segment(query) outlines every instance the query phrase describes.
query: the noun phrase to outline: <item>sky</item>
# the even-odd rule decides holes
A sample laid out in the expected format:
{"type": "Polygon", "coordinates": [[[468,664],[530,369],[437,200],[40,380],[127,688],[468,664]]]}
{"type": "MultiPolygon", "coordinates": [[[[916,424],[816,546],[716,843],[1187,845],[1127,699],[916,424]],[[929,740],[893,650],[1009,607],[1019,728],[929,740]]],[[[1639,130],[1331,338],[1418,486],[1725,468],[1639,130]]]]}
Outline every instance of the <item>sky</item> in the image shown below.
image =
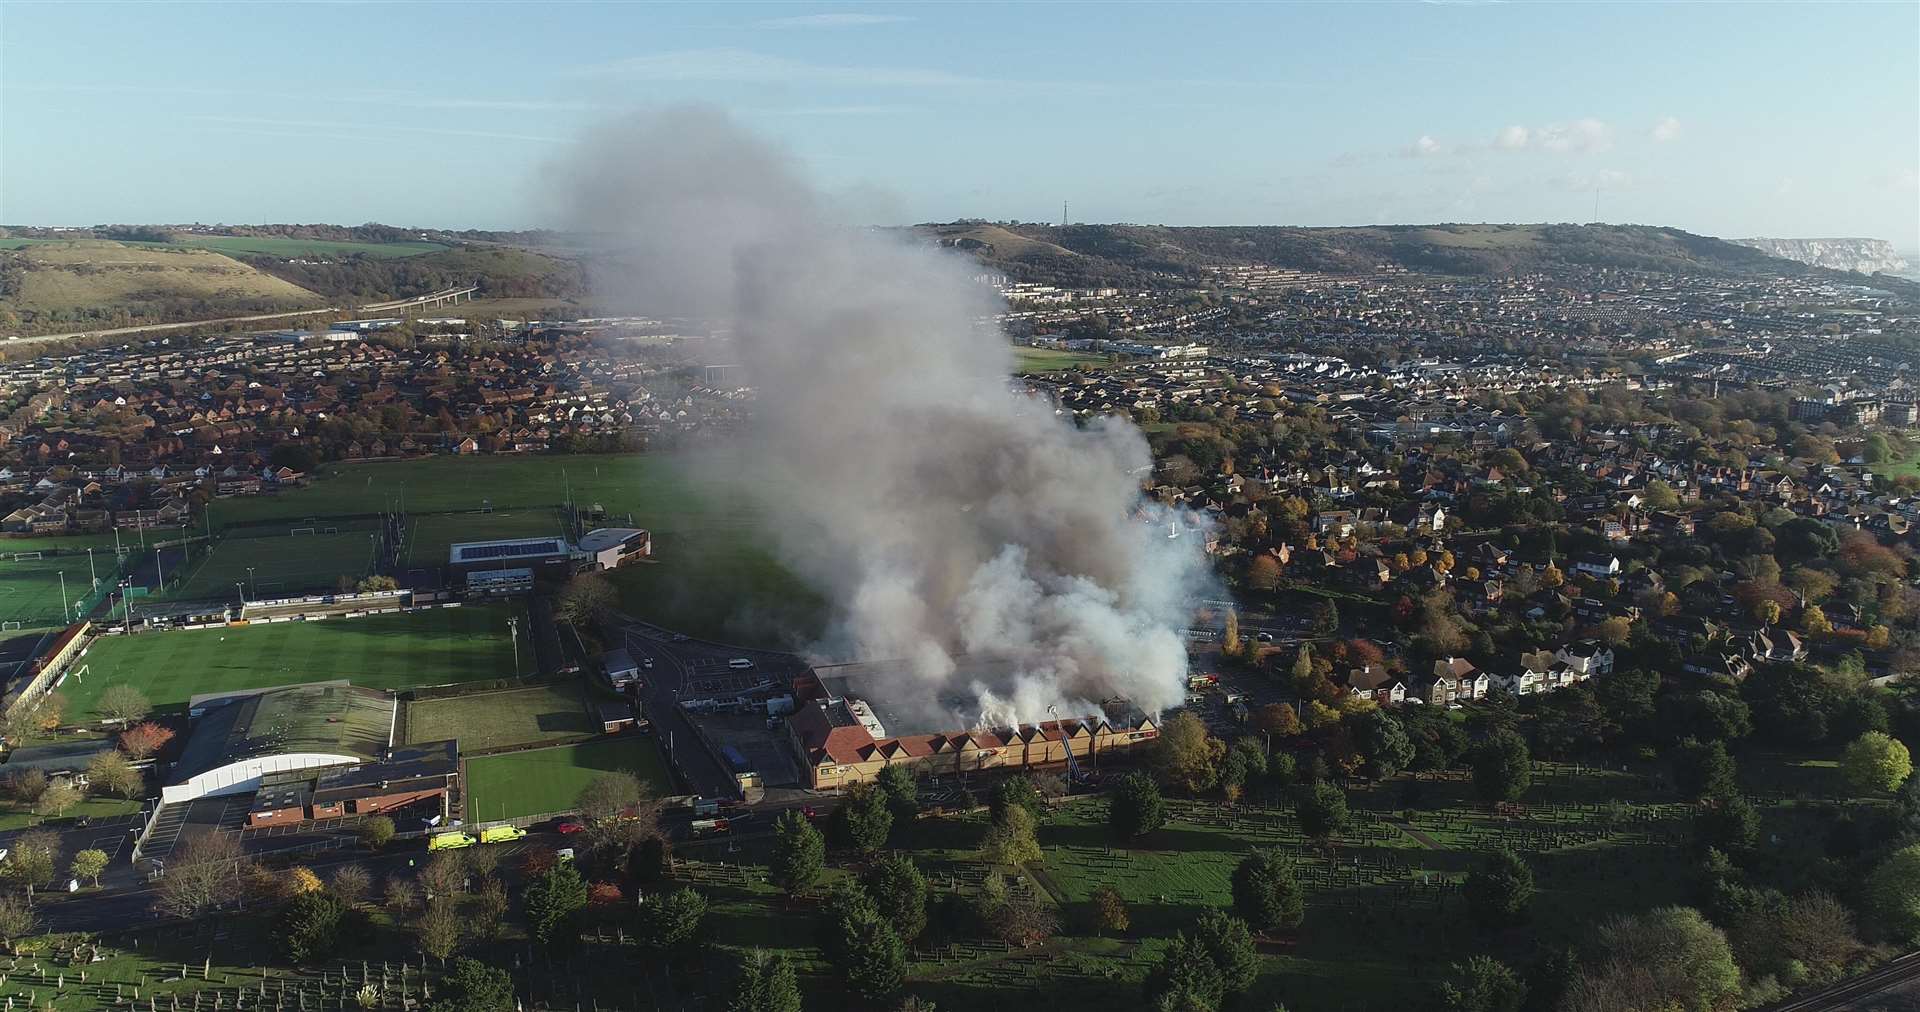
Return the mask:
{"type": "Polygon", "coordinates": [[[562,149],[592,123],[646,106],[703,102],[776,139],[851,218],[876,224],[990,218],[1087,222],[1315,225],[1500,221],[1602,221],[1670,225],[1716,236],[1875,236],[1920,251],[1920,4],[1370,3],[1316,4],[812,4],[417,3],[401,4],[0,3],[0,222],[13,224],[367,222],[452,228],[522,228],[552,223],[558,208],[545,182],[562,149]]]}

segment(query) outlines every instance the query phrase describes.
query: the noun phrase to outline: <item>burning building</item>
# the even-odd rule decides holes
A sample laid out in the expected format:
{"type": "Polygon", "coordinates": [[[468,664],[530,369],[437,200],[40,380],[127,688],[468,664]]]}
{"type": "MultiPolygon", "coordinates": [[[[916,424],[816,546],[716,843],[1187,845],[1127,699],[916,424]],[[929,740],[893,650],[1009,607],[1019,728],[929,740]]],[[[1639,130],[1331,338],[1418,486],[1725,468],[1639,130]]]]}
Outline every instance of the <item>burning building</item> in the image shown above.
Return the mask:
{"type": "Polygon", "coordinates": [[[806,700],[786,723],[790,743],[804,766],[806,782],[812,789],[837,789],[872,781],[889,765],[907,765],[917,774],[968,773],[995,770],[1015,771],[1068,764],[1069,760],[1096,767],[1102,758],[1149,744],[1158,737],[1158,726],[1151,717],[1125,701],[1110,701],[1086,716],[1010,726],[958,726],[969,722],[956,718],[943,728],[940,721],[914,716],[926,710],[892,711],[865,687],[878,686],[886,665],[849,664],[822,669],[815,684],[801,690],[806,700]]]}

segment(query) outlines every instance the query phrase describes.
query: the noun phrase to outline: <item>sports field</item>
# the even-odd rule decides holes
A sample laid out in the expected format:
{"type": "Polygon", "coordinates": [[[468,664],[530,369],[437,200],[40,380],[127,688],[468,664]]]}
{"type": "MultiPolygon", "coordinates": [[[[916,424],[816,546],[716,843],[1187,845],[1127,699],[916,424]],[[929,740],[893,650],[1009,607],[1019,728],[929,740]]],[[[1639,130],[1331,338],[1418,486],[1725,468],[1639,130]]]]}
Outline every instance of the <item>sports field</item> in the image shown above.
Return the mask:
{"type": "Polygon", "coordinates": [[[571,680],[532,688],[408,702],[406,714],[407,739],[410,744],[458,738],[463,754],[501,747],[563,740],[600,731],[600,725],[588,715],[584,705],[580,680],[571,680]]]}
{"type": "Polygon", "coordinates": [[[565,532],[558,508],[514,508],[480,512],[415,515],[408,533],[405,568],[416,569],[444,566],[448,563],[450,546],[459,543],[542,536],[559,536],[565,532]]]}
{"type": "MultiPolygon", "coordinates": [[[[73,601],[85,596],[90,588],[89,565],[85,555],[67,555],[15,560],[11,554],[0,555],[0,627],[13,628],[13,623],[21,623],[22,627],[65,623],[73,601]],[[65,572],[67,599],[64,609],[61,597],[61,572],[65,572]]],[[[96,553],[96,564],[105,579],[111,578],[115,571],[113,553],[96,553]]]]}
{"type": "Polygon", "coordinates": [[[424,610],[400,614],[103,637],[73,667],[61,690],[71,700],[70,715],[91,719],[98,696],[110,685],[127,682],[139,688],[158,709],[177,708],[197,694],[339,679],[374,688],[396,689],[510,676],[513,670],[508,614],[524,611],[505,605],[424,610]]]}
{"type": "Polygon", "coordinates": [[[356,580],[370,573],[374,559],[374,530],[319,533],[246,538],[224,537],[193,564],[184,582],[167,595],[182,600],[230,599],[238,593],[236,585],[246,583],[248,598],[253,599],[335,590],[341,576],[356,580]]]}
{"type": "Polygon", "coordinates": [[[579,792],[601,773],[614,770],[634,771],[657,797],[672,793],[671,781],[652,737],[624,735],[584,744],[478,758],[466,762],[467,816],[470,821],[491,821],[572,809],[579,792]]]}
{"type": "Polygon", "coordinates": [[[1042,372],[1068,370],[1080,366],[1103,368],[1109,364],[1108,356],[1102,353],[1089,353],[1020,346],[1015,346],[1015,369],[1020,372],[1042,372]]]}

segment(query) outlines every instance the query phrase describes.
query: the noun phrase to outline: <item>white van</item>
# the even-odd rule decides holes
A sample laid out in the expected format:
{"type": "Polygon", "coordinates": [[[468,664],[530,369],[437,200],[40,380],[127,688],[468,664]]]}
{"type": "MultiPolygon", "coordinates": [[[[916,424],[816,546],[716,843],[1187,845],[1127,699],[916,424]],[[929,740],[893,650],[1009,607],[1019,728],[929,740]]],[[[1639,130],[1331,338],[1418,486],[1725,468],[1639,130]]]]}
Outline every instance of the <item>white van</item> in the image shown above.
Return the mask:
{"type": "Polygon", "coordinates": [[[753,663],[750,659],[744,658],[733,658],[728,663],[729,668],[736,670],[744,670],[753,668],[753,663]]]}

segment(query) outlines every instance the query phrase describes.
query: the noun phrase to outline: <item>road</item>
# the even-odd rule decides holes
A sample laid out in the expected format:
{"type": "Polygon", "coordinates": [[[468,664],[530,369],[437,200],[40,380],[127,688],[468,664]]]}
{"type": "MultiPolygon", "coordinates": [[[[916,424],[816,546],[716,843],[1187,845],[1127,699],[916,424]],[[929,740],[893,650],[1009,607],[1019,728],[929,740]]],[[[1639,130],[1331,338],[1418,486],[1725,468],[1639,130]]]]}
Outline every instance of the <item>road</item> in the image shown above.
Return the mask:
{"type": "Polygon", "coordinates": [[[1876,1008],[1890,1011],[1920,1009],[1920,952],[1914,952],[1898,958],[1873,970],[1841,981],[1815,993],[1766,1007],[1762,1012],[1841,1012],[1845,1010],[1876,1008]]]}
{"type": "Polygon", "coordinates": [[[338,306],[277,313],[147,325],[102,329],[46,335],[9,337],[5,343],[9,346],[65,340],[77,338],[105,337],[212,326],[224,324],[266,321],[342,311],[338,306]]]}

